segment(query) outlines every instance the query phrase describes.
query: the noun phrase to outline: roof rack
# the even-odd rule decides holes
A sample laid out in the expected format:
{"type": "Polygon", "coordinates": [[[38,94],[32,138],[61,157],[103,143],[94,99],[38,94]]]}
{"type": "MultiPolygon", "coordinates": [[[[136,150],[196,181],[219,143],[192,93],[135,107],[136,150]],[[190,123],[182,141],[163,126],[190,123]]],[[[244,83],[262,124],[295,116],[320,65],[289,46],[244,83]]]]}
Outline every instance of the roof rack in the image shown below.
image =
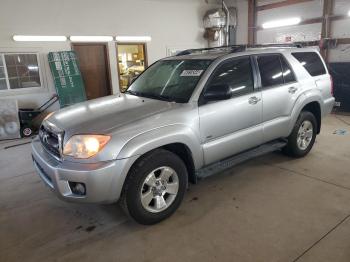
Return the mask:
{"type": "Polygon", "coordinates": [[[225,51],[230,53],[241,52],[245,51],[248,48],[282,48],[286,47],[291,48],[301,48],[303,44],[296,43],[294,44],[265,44],[245,45],[232,45],[217,47],[208,48],[190,49],[184,50],[178,53],[176,56],[179,56],[191,54],[201,52],[201,53],[211,51],[221,51],[219,50],[225,51]]]}
{"type": "Polygon", "coordinates": [[[224,46],[216,47],[206,48],[190,49],[184,50],[178,53],[176,56],[186,55],[199,52],[203,52],[219,50],[233,52],[238,52],[235,50],[242,49],[243,46],[241,45],[230,45],[228,46],[224,46]]]}

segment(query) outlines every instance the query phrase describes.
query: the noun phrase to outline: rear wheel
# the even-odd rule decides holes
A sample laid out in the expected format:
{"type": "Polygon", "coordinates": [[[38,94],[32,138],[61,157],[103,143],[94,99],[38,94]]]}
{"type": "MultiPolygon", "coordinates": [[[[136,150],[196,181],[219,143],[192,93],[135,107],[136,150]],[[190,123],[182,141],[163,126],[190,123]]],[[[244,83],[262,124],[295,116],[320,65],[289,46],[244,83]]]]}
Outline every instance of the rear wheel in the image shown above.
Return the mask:
{"type": "Polygon", "coordinates": [[[288,138],[287,146],[283,150],[287,155],[295,157],[302,157],[309,153],[312,148],[315,141],[316,136],[317,132],[317,122],[315,116],[310,112],[306,111],[302,111],[295,125],[291,134],[288,138]]]}
{"type": "Polygon", "coordinates": [[[174,213],[179,206],[183,198],[187,185],[187,170],[185,165],[181,159],[176,155],[168,150],[158,149],[147,154],[137,161],[130,170],[124,186],[120,202],[123,208],[133,219],[142,224],[155,224],[165,219],[174,213]]]}

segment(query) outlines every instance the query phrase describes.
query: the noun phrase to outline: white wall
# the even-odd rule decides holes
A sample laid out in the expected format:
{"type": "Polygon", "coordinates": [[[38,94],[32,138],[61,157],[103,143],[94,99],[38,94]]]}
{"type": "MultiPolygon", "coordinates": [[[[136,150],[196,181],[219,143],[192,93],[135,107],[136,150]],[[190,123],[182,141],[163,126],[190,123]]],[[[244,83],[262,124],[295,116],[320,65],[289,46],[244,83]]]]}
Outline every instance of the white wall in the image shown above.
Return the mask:
{"type": "MultiPolygon", "coordinates": [[[[257,33],[257,43],[281,43],[285,42],[287,36],[291,37],[293,41],[311,41],[320,39],[322,23],[315,23],[317,24],[300,25],[271,29],[259,30],[257,33]]],[[[258,12],[257,25],[259,26],[268,21],[281,19],[291,17],[299,17],[303,20],[308,19],[322,17],[323,0],[314,0],[314,1],[297,4],[258,12]]],[[[350,45],[339,45],[336,49],[332,49],[329,53],[329,62],[350,62],[350,45]]],[[[332,22],[331,35],[334,38],[339,38],[350,37],[350,19],[349,19],[332,22]]],[[[335,0],[334,11],[334,15],[347,15],[347,13],[350,9],[350,0],[335,0]]],[[[272,0],[259,0],[259,5],[269,4],[270,3],[280,1],[272,0]]]]}
{"type": "Polygon", "coordinates": [[[247,44],[248,42],[248,1],[246,0],[236,0],[237,16],[237,23],[236,42],[238,44],[247,44]]]}
{"type": "MultiPolygon", "coordinates": [[[[332,22],[331,33],[332,31],[332,37],[337,38],[350,38],[350,17],[349,19],[336,21],[332,22]]],[[[330,52],[329,59],[332,62],[350,62],[350,45],[340,45],[335,49],[330,52]]],[[[337,0],[335,1],[334,10],[334,14],[338,15],[342,15],[347,14],[347,13],[350,9],[350,1],[348,0],[337,0]]]]}
{"type": "MultiPolygon", "coordinates": [[[[248,31],[247,27],[248,23],[248,1],[246,0],[225,0],[226,5],[229,7],[236,7],[237,11],[237,23],[236,40],[236,44],[247,44],[248,38],[248,31]]],[[[218,3],[222,1],[218,0],[218,3]]]]}
{"type": "MultiPolygon", "coordinates": [[[[57,1],[51,0],[1,0],[0,5],[1,10],[0,21],[0,52],[40,52],[41,59],[44,88],[28,90],[15,90],[0,92],[0,98],[18,98],[20,107],[38,105],[54,93],[54,87],[46,57],[48,52],[52,51],[71,50],[70,42],[52,43],[14,42],[11,37],[15,34],[32,35],[132,35],[148,35],[152,37],[152,41],[147,44],[148,58],[150,64],[166,55],[167,48],[183,48],[204,47],[206,43],[202,36],[203,34],[202,17],[207,10],[218,6],[217,1],[213,0],[109,0],[61,0],[57,1]]],[[[118,92],[117,65],[115,50],[115,43],[111,42],[109,46],[110,63],[112,75],[112,83],[114,92],[118,92]]]]}
{"type": "MultiPolygon", "coordinates": [[[[290,36],[292,39],[292,41],[305,41],[320,40],[321,24],[318,24],[311,24],[299,26],[292,26],[261,30],[257,31],[257,43],[279,43],[284,42],[286,36],[290,36]]],[[[322,16],[322,1],[317,0],[308,2],[291,5],[274,9],[264,10],[258,12],[257,21],[257,26],[261,27],[263,23],[273,20],[277,20],[294,17],[299,17],[303,20],[314,18],[322,16]]],[[[272,1],[259,1],[259,5],[264,5],[269,3],[272,1]]]]}

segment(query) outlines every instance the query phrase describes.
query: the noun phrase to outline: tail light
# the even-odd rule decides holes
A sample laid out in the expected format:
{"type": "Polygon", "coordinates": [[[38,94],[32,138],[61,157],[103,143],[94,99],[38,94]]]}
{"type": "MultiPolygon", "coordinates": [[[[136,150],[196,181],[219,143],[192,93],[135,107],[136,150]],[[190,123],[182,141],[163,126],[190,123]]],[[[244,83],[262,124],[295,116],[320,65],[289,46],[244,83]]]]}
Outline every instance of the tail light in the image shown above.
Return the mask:
{"type": "Polygon", "coordinates": [[[334,95],[334,84],[332,76],[330,76],[331,86],[331,93],[333,97],[334,95]]]}

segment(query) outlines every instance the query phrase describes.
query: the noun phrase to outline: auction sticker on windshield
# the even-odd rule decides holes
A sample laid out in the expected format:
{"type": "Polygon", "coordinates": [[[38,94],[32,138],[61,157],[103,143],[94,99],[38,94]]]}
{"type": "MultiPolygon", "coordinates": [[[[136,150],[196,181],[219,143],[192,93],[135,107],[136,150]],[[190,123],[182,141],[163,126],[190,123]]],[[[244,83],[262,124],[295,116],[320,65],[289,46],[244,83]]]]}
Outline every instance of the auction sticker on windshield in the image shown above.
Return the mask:
{"type": "Polygon", "coordinates": [[[184,70],[181,74],[180,76],[200,76],[203,71],[204,70],[184,70]]]}

